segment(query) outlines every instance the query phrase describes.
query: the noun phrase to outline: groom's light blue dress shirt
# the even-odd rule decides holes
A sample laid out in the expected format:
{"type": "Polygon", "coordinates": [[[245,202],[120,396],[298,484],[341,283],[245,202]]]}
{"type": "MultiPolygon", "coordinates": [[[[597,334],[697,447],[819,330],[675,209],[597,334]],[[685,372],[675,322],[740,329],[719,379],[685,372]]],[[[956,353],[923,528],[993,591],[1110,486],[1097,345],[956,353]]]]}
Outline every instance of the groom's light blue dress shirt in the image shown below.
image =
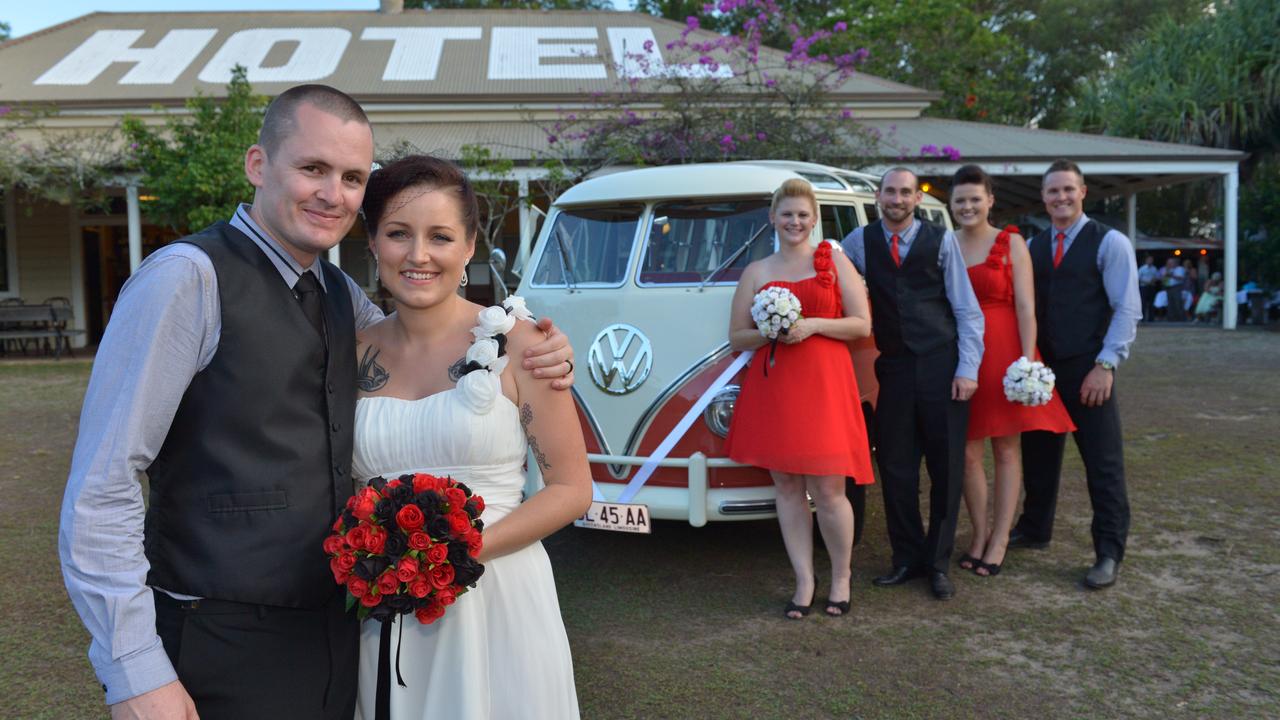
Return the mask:
{"type": "MultiPolygon", "coordinates": [[[[956,320],[958,340],[958,361],[955,376],[977,381],[977,374],[984,351],[985,318],[972,287],[957,239],[951,230],[946,230],[939,249],[938,264],[943,273],[945,292],[956,320]]],[[[842,241],[842,247],[859,272],[865,275],[865,252],[864,227],[857,227],[842,241]]],[[[899,235],[899,256],[904,262],[923,223],[916,218],[907,230],[899,235]]],[[[893,233],[881,224],[887,243],[893,233]]]]}
{"type": "MultiPolygon", "coordinates": [[[[217,351],[221,328],[220,301],[213,263],[204,251],[188,243],[173,243],[153,253],[126,282],[98,349],[86,395],[61,514],[59,552],[68,593],[92,637],[88,657],[106,691],[106,702],[111,705],[157,688],[177,679],[157,633],[152,590],[145,584],[149,565],[143,552],[144,507],[140,481],[161,448],[180,401],[195,374],[207,367],[217,351]]],[[[256,223],[242,204],[230,223],[250,238],[272,262],[290,289],[308,268],[324,283],[319,261],[305,269],[256,223]]],[[[347,278],[358,330],[384,317],[354,280],[347,278]]]]}
{"type": "MultiPolygon", "coordinates": [[[[1128,357],[1130,347],[1136,336],[1138,322],[1143,315],[1138,284],[1138,272],[1134,246],[1124,234],[1111,228],[1100,241],[1096,261],[1113,314],[1103,340],[1103,347],[1095,359],[1105,361],[1117,366],[1128,357]]],[[[1073,224],[1064,230],[1050,226],[1051,241],[1056,243],[1056,233],[1064,233],[1063,254],[1068,250],[1089,219],[1083,213],[1073,224]]]]}

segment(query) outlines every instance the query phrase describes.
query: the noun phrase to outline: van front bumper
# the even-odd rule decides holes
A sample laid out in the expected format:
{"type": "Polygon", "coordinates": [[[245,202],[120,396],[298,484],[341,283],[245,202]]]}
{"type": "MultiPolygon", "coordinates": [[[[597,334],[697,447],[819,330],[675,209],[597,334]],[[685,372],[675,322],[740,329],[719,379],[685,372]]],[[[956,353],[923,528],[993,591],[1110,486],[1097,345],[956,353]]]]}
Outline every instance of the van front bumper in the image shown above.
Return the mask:
{"type": "MultiPolygon", "coordinates": [[[[643,486],[630,502],[648,506],[651,518],[668,520],[687,520],[694,528],[703,526],[709,521],[719,521],[765,519],[775,517],[775,491],[773,485],[753,487],[708,488],[708,470],[715,468],[736,468],[748,466],[725,458],[708,458],[699,451],[686,458],[666,458],[657,463],[659,467],[685,468],[687,473],[687,487],[643,486]]],[[[647,461],[647,457],[619,455],[588,454],[589,463],[640,466],[647,461]]],[[[607,501],[615,502],[626,486],[625,482],[597,480],[597,485],[607,501]]]]}

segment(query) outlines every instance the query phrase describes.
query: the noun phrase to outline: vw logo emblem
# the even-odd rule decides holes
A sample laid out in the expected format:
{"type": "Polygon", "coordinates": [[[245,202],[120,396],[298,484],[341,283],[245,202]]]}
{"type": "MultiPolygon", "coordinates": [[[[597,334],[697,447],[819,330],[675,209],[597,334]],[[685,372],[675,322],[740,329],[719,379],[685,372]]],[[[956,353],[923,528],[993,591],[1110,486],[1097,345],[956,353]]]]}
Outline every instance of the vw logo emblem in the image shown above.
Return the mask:
{"type": "Polygon", "coordinates": [[[652,349],[649,339],[637,328],[629,324],[617,323],[608,326],[598,333],[591,344],[588,355],[588,365],[590,377],[597,387],[609,394],[624,395],[637,389],[648,377],[652,368],[652,349]]]}

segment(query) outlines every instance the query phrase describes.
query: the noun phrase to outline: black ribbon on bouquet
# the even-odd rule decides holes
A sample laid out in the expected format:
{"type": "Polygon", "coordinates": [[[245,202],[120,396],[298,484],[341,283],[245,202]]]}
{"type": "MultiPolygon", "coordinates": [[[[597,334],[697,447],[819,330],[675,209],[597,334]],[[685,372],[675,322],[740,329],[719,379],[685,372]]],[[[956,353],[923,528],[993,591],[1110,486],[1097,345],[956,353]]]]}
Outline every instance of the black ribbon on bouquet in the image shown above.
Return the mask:
{"type": "Polygon", "coordinates": [[[390,651],[392,624],[398,624],[400,629],[396,653],[396,675],[397,683],[402,687],[407,687],[400,672],[400,651],[403,635],[403,620],[397,616],[382,622],[379,643],[376,692],[375,697],[375,720],[390,720],[390,651]]]}
{"type": "MultiPolygon", "coordinates": [[[[775,338],[771,341],[768,359],[763,369],[763,373],[765,377],[768,377],[768,369],[775,365],[775,357],[779,338],[775,338]]],[[[788,328],[780,329],[780,334],[784,335],[788,333],[788,328]]]]}

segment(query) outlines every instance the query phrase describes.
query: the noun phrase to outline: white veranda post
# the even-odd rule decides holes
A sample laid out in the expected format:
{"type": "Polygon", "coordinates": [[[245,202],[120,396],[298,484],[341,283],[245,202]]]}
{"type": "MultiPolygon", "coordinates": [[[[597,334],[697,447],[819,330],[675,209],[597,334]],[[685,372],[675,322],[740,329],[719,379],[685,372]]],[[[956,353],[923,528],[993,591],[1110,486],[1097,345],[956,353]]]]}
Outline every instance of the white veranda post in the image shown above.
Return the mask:
{"type": "Polygon", "coordinates": [[[1126,207],[1127,235],[1136,249],[1138,240],[1137,235],[1137,198],[1136,193],[1131,192],[1126,195],[1126,207]]]}
{"type": "Polygon", "coordinates": [[[1237,311],[1236,294],[1238,290],[1238,208],[1239,180],[1238,165],[1233,165],[1224,176],[1225,201],[1224,206],[1224,277],[1222,319],[1224,329],[1235,329],[1237,324],[1237,311]]]}
{"type": "Polygon", "coordinates": [[[126,188],[126,201],[129,261],[130,275],[137,271],[142,261],[142,241],[140,207],[138,186],[130,183],[126,188]]]}

